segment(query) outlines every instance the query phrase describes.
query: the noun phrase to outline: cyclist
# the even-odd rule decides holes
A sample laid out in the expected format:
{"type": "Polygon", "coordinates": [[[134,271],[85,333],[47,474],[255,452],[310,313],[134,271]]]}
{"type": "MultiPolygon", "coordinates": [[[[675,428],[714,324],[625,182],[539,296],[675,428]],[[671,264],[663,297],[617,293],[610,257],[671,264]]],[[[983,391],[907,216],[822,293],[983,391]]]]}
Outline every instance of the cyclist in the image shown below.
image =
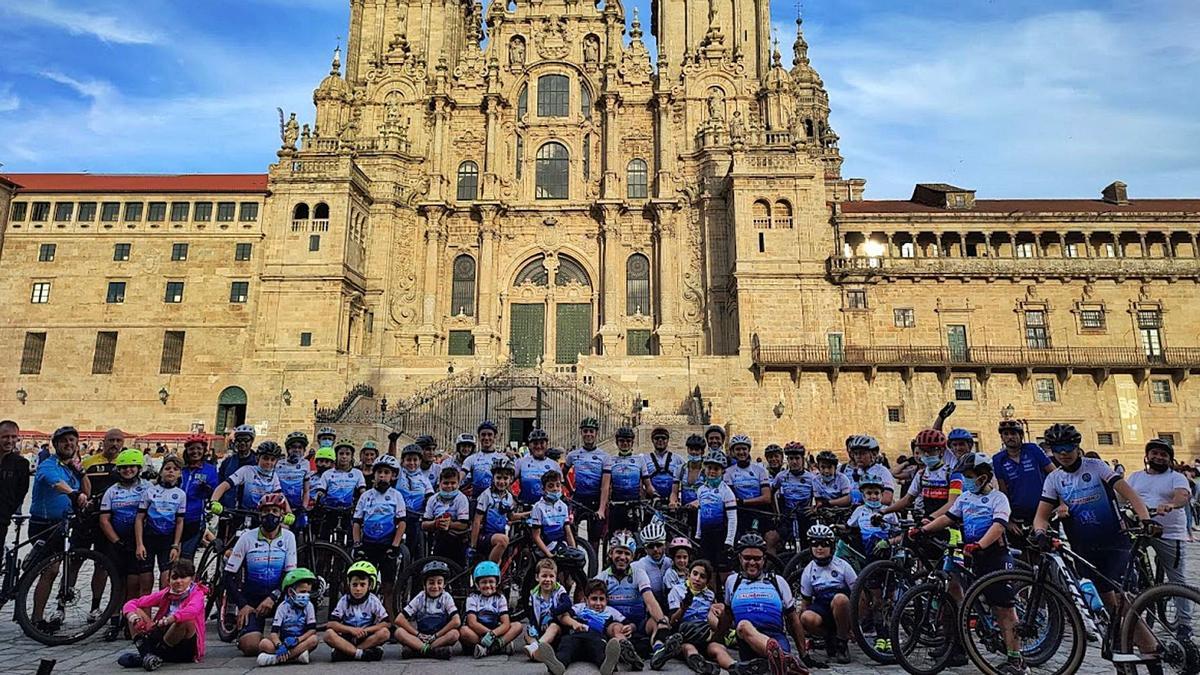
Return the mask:
{"type": "Polygon", "coordinates": [[[947,435],[947,448],[943,458],[943,463],[952,470],[957,467],[963,457],[974,450],[975,442],[974,437],[968,430],[960,428],[954,428],[947,435]]]}
{"type": "Polygon", "coordinates": [[[711,629],[708,622],[709,612],[716,599],[712,585],[715,575],[714,567],[707,560],[699,560],[686,566],[683,572],[683,580],[671,588],[668,600],[669,619],[674,630],[664,641],[662,647],[655,650],[650,659],[651,670],[661,670],[668,661],[676,656],[683,656],[685,662],[692,671],[704,675],[720,675],[720,669],[713,663],[705,659],[705,654],[720,646],[711,642],[711,629]]]}
{"type": "Polygon", "coordinates": [[[533,506],[529,518],[531,538],[537,550],[543,557],[552,558],[562,541],[573,550],[576,546],[573,530],[568,525],[571,520],[571,513],[562,493],[562,476],[556,470],[550,470],[542,475],[542,499],[533,506]]]}
{"type": "Polygon", "coordinates": [[[422,521],[422,528],[429,537],[432,554],[456,560],[465,559],[467,544],[465,540],[470,526],[470,504],[468,498],[459,489],[459,471],[453,467],[444,467],[439,480],[439,491],[427,501],[422,521]]]}
{"type": "MultiPolygon", "coordinates": [[[[169,566],[181,557],[183,527],[186,510],[186,494],[180,486],[180,479],[182,472],[182,460],[174,455],[167,455],[163,460],[157,481],[147,485],[140,503],[134,529],[137,557],[157,564],[160,576],[158,586],[167,585],[169,566]]],[[[145,592],[151,592],[153,584],[143,584],[145,592]]]]}
{"type": "Polygon", "coordinates": [[[463,462],[461,468],[463,473],[462,490],[471,500],[473,509],[477,499],[491,487],[492,478],[491,473],[493,464],[497,455],[495,443],[497,434],[497,428],[494,422],[485,419],[477,428],[479,443],[478,451],[466,458],[463,462]]]}
{"type": "Polygon", "coordinates": [[[205,611],[208,589],[196,583],[194,566],[189,560],[179,560],[171,565],[168,583],[161,589],[125,603],[121,611],[130,627],[136,651],[123,654],[118,658],[118,664],[127,668],[141,668],[147,671],[157,670],[164,662],[173,663],[202,662],[205,652],[205,611]]]}
{"type": "Polygon", "coordinates": [[[389,616],[381,600],[376,594],[379,574],[374,565],[365,560],[353,563],[347,570],[346,575],[348,592],[342,595],[329,617],[329,621],[323,637],[332,650],[331,661],[336,662],[353,660],[370,662],[383,660],[383,647],[390,638],[389,616]]]}
{"type": "Polygon", "coordinates": [[[787,463],[787,469],[778,473],[773,479],[771,487],[780,515],[775,524],[775,528],[767,532],[766,538],[769,550],[776,554],[780,542],[799,541],[802,533],[807,533],[810,518],[807,512],[812,503],[814,492],[814,478],[805,468],[805,447],[797,442],[789,442],[783,450],[787,463]]]}
{"type": "Polygon", "coordinates": [[[851,607],[849,599],[852,589],[857,581],[857,574],[850,564],[834,555],[836,540],[834,530],[825,524],[817,523],[808,528],[805,535],[811,547],[812,559],[805,567],[801,575],[799,588],[803,604],[803,610],[800,618],[806,633],[811,634],[821,632],[825,633],[827,654],[838,664],[849,664],[848,640],[851,623],[851,607]]]}
{"type": "Polygon", "coordinates": [[[514,465],[512,459],[501,453],[492,453],[494,457],[491,469],[491,486],[478,496],[469,542],[475,547],[467,549],[467,560],[472,562],[475,558],[476,548],[487,553],[487,559],[499,564],[509,543],[508,532],[509,523],[515,511],[515,500],[509,489],[514,475],[514,465]]]}
{"type": "Polygon", "coordinates": [[[689,575],[690,566],[693,561],[692,556],[693,548],[691,540],[685,537],[675,537],[670,542],[667,548],[667,555],[672,559],[672,566],[663,573],[663,583],[669,599],[671,590],[677,586],[683,586],[689,575]]]}
{"type": "Polygon", "coordinates": [[[12,516],[20,511],[29,491],[31,471],[29,461],[20,453],[20,426],[13,420],[2,420],[0,424],[0,550],[5,545],[12,516]]]}
{"type": "Polygon", "coordinates": [[[256,664],[261,667],[293,662],[305,664],[310,663],[310,653],[320,644],[316,631],[316,616],[311,600],[311,593],[318,580],[309,569],[298,567],[284,574],[281,586],[284,601],[278,604],[272,619],[270,634],[260,642],[256,664]]]}
{"type": "Polygon", "coordinates": [[[873,477],[863,479],[859,486],[863,496],[863,502],[852,513],[846,523],[848,527],[858,530],[860,537],[858,549],[868,561],[886,558],[888,549],[888,525],[898,527],[898,519],[894,513],[883,514],[884,506],[882,502],[884,487],[881,480],[873,477]]]}
{"type": "Polygon", "coordinates": [[[743,664],[737,664],[726,650],[715,650],[718,663],[722,668],[735,674],[746,670],[744,663],[766,657],[773,673],[803,673],[808,668],[820,668],[826,665],[804,652],[806,641],[790,586],[782,576],[765,572],[765,540],[756,533],[750,532],[739,539],[737,548],[740,570],[726,578],[724,585],[724,603],[714,604],[712,613],[719,627],[716,634],[722,635],[732,628],[736,633],[739,656],[743,664]],[[795,640],[798,656],[794,659],[789,657],[792,651],[788,638],[789,631],[795,640]]]}
{"type": "Polygon", "coordinates": [[[825,450],[818,453],[816,458],[817,472],[814,476],[813,484],[814,494],[814,502],[816,506],[845,506],[850,505],[853,486],[849,477],[838,471],[838,457],[831,451],[825,450]]]}
{"type": "Polygon", "coordinates": [[[752,444],[750,437],[743,435],[735,435],[728,442],[733,461],[724,472],[723,480],[733,490],[738,508],[738,536],[750,530],[768,529],[767,518],[755,512],[771,508],[770,478],[762,464],[751,461],[750,455],[752,444]]]}
{"type": "Polygon", "coordinates": [[[708,451],[717,450],[724,452],[724,445],[727,437],[725,430],[722,426],[716,424],[712,424],[705,429],[704,436],[708,451]]]}
{"type": "Polygon", "coordinates": [[[412,598],[409,603],[395,619],[394,639],[401,644],[401,659],[423,658],[450,659],[460,638],[461,618],[454,600],[446,589],[446,579],[450,574],[449,564],[440,560],[431,560],[424,565],[421,571],[423,590],[412,598]]]}
{"type": "Polygon", "coordinates": [[[400,471],[399,463],[395,457],[386,454],[377,458],[374,466],[372,487],[361,494],[356,503],[352,521],[352,547],[356,553],[355,558],[368,560],[379,570],[381,577],[381,591],[390,615],[394,615],[394,607],[390,606],[392,602],[392,588],[397,575],[397,562],[402,553],[401,545],[405,530],[406,507],[404,498],[393,486],[400,471]]]}
{"type": "Polygon", "coordinates": [[[1031,524],[1039,504],[1045,477],[1055,469],[1054,465],[1038,445],[1024,442],[1024,427],[1016,420],[1002,420],[997,427],[1004,447],[993,455],[992,459],[999,490],[1007,496],[1012,512],[1009,530],[1010,535],[1020,535],[1022,527],[1031,524]]]}
{"type": "Polygon", "coordinates": [[[335,444],[337,437],[336,431],[331,427],[326,426],[319,428],[316,434],[317,444],[318,448],[326,447],[335,448],[335,444]]]}
{"type": "Polygon", "coordinates": [[[276,468],[279,458],[283,455],[282,450],[276,442],[270,440],[261,442],[256,450],[257,466],[244,466],[225,479],[214,491],[212,499],[224,505],[222,496],[233,487],[238,491],[237,507],[246,510],[255,510],[259,502],[265,494],[282,492],[282,488],[276,468]]]}
{"type": "Polygon", "coordinates": [[[310,479],[310,494],[312,501],[316,501],[316,492],[325,473],[334,467],[337,455],[333,448],[329,447],[320,447],[315,450],[313,457],[314,472],[310,479]]]}
{"type": "Polygon", "coordinates": [[[677,507],[682,504],[690,504],[696,500],[696,491],[704,481],[704,472],[703,461],[706,449],[705,440],[700,436],[692,433],[685,442],[687,455],[686,462],[681,463],[676,471],[670,502],[672,507],[677,507]]]}
{"type": "Polygon", "coordinates": [[[421,466],[422,449],[415,444],[408,444],[401,452],[401,474],[397,481],[396,488],[404,498],[406,510],[405,542],[411,555],[415,558],[424,557],[424,533],[421,527],[421,519],[427,500],[433,495],[433,489],[426,477],[426,473],[421,466]]]}
{"type": "MultiPolygon", "coordinates": [[[[366,488],[365,477],[359,468],[353,466],[353,444],[341,443],[335,449],[335,463],[333,467],[322,474],[319,479],[312,487],[316,504],[320,507],[346,512],[352,508],[359,496],[366,488]]],[[[349,517],[336,517],[326,514],[321,523],[319,538],[328,541],[332,539],[335,532],[345,532],[350,530],[349,517]]],[[[329,447],[317,449],[316,461],[321,462],[323,457],[328,457],[329,447]]]]}
{"type": "Polygon", "coordinates": [[[475,434],[463,433],[457,437],[455,445],[455,454],[447,457],[440,462],[432,484],[436,487],[439,482],[442,470],[450,466],[459,471],[461,480],[467,458],[473,454],[477,445],[477,440],[475,434]]]}
{"type": "Polygon", "coordinates": [[[632,567],[645,573],[649,580],[652,591],[659,603],[660,608],[666,606],[667,594],[668,589],[664,586],[664,574],[671,568],[673,563],[672,559],[666,555],[666,530],[662,523],[655,517],[641,529],[640,534],[644,555],[633,562],[632,567]]]}
{"type": "Polygon", "coordinates": [[[301,531],[307,523],[305,508],[309,501],[311,486],[311,475],[309,463],[305,456],[308,443],[307,435],[301,431],[293,431],[288,434],[285,440],[286,457],[275,468],[284,494],[295,517],[295,521],[292,527],[293,531],[301,531]]]}
{"type": "Polygon", "coordinates": [[[603,523],[606,518],[610,496],[612,457],[603,450],[596,447],[599,424],[597,419],[589,417],[582,420],[579,425],[581,446],[572,450],[567,454],[564,467],[567,472],[574,470],[574,481],[573,498],[589,512],[577,515],[579,520],[587,520],[587,538],[597,550],[603,533],[603,523]]]}
{"type": "Polygon", "coordinates": [[[737,499],[732,490],[722,479],[727,461],[723,452],[710,450],[704,460],[705,482],[697,489],[696,500],[685,505],[697,511],[697,523],[695,537],[699,544],[699,558],[707,559],[720,569],[726,561],[726,552],[733,547],[738,526],[737,499]]]}
{"type": "MultiPolygon", "coordinates": [[[[995,489],[992,459],[983,453],[972,453],[964,457],[957,469],[962,481],[963,491],[946,512],[928,524],[909,530],[910,538],[917,538],[953,526],[960,527],[964,543],[963,552],[971,557],[973,573],[978,577],[990,572],[1014,568],[1014,562],[1009,553],[1005,534],[1011,513],[1007,496],[995,489]]],[[[986,598],[1000,627],[1007,652],[1007,662],[1000,673],[1016,675],[1030,672],[1021,657],[1019,641],[1014,630],[1017,618],[1014,608],[1014,595],[1011,588],[992,585],[986,598]]],[[[960,655],[961,645],[956,644],[952,665],[963,665],[966,660],[960,655]]],[[[950,589],[957,599],[962,597],[962,587],[954,579],[950,589]]]]}
{"type": "Polygon", "coordinates": [[[619,529],[609,541],[608,548],[609,565],[594,578],[606,583],[609,605],[622,614],[634,629],[626,645],[622,646],[621,660],[637,670],[641,670],[644,658],[649,655],[650,646],[657,642],[656,634],[660,626],[670,626],[653,592],[649,579],[643,570],[630,565],[637,545],[632,533],[619,529]]]}
{"type": "Polygon", "coordinates": [[[437,478],[436,474],[438,461],[438,451],[437,441],[430,435],[419,435],[414,442],[421,450],[420,467],[430,485],[433,485],[437,478]]]}
{"type": "Polygon", "coordinates": [[[186,437],[184,445],[184,463],[180,485],[185,494],[186,502],[180,554],[183,559],[192,560],[199,545],[204,529],[204,516],[206,505],[219,481],[217,467],[206,460],[208,448],[207,437],[203,434],[193,434],[186,437]]]}
{"type": "MultiPolygon", "coordinates": [[[[227,481],[232,475],[243,467],[253,467],[257,462],[254,450],[254,444],[256,433],[253,426],[243,424],[235,428],[233,432],[233,453],[229,453],[218,467],[218,477],[221,482],[227,481]]],[[[223,491],[222,494],[214,497],[214,501],[219,501],[223,506],[231,508],[236,507],[238,495],[234,493],[227,494],[223,491]]]]}
{"type": "Polygon", "coordinates": [[[675,456],[667,449],[670,437],[668,429],[662,427],[656,427],[651,432],[652,451],[643,456],[644,493],[648,496],[656,496],[660,499],[666,500],[671,498],[675,484],[675,477],[682,463],[681,459],[675,456]]]}
{"type": "Polygon", "coordinates": [[[615,438],[618,449],[618,456],[611,459],[610,471],[611,491],[611,505],[608,526],[611,530],[635,530],[641,524],[634,522],[633,508],[642,496],[643,481],[645,477],[642,458],[633,454],[633,447],[635,436],[633,429],[628,427],[621,427],[616,430],[615,438]]]}
{"type": "Polygon", "coordinates": [[[842,470],[851,481],[853,487],[851,491],[852,504],[864,503],[860,484],[865,480],[871,480],[883,486],[882,504],[887,505],[892,503],[895,490],[895,481],[889,470],[879,462],[880,445],[875,438],[867,435],[854,435],[847,439],[846,444],[853,461],[842,470]]]}
{"type": "MultiPolygon", "coordinates": [[[[1153,506],[1154,518],[1163,528],[1162,536],[1154,539],[1151,543],[1155,551],[1158,566],[1164,569],[1167,579],[1172,583],[1187,584],[1187,578],[1184,551],[1184,544],[1190,539],[1184,509],[1188,509],[1191,496],[1191,484],[1183,474],[1173,469],[1175,452],[1172,445],[1163,439],[1152,439],[1145,444],[1145,457],[1146,470],[1133,473],[1127,480],[1149,509],[1153,506]]],[[[1190,640],[1192,612],[1191,603],[1183,598],[1175,598],[1177,636],[1182,640],[1190,640]]]]}
{"type": "Polygon", "coordinates": [[[239,631],[238,648],[246,656],[256,657],[269,618],[282,597],[280,586],[285,574],[297,567],[297,550],[293,533],[281,526],[287,505],[286,498],[280,493],[267,493],[258,501],[259,527],[241,533],[227,557],[224,569],[225,587],[230,606],[239,607],[236,624],[239,631]]]}
{"type": "Polygon", "coordinates": [[[882,510],[884,514],[901,513],[915,504],[925,520],[929,521],[946,512],[957,498],[958,494],[952,494],[950,489],[952,470],[944,462],[947,442],[946,435],[937,429],[927,428],[918,433],[913,441],[919,458],[923,466],[914,477],[907,491],[904,495],[882,510]]]}
{"type": "MultiPolygon", "coordinates": [[[[375,462],[379,455],[378,446],[373,440],[368,439],[364,441],[361,447],[358,451],[359,467],[364,477],[365,485],[365,489],[371,490],[374,473],[374,468],[375,462]]],[[[352,441],[347,440],[342,442],[354,448],[352,441]]]]}
{"type": "Polygon", "coordinates": [[[528,437],[529,454],[518,459],[515,463],[515,478],[519,483],[518,500],[525,510],[538,502],[542,497],[542,478],[547,471],[560,471],[558,462],[546,456],[549,441],[547,432],[542,429],[533,429],[528,437]]]}
{"type": "MultiPolygon", "coordinates": [[[[75,467],[74,461],[78,451],[79,437],[75,427],[65,426],[56,430],[51,437],[52,457],[38,464],[33,483],[30,510],[29,535],[39,556],[62,552],[67,547],[63,529],[54,529],[55,525],[65,520],[77,509],[83,510],[88,504],[86,489],[89,480],[75,467]]],[[[41,574],[36,588],[32,618],[40,631],[53,632],[61,626],[63,618],[56,613],[50,620],[44,620],[44,611],[56,574],[41,574]]],[[[94,611],[98,612],[101,595],[93,592],[94,611]]]]}
{"type": "MultiPolygon", "coordinates": [[[[142,498],[149,485],[139,477],[143,468],[143,455],[141,451],[131,449],[120,452],[113,463],[117,473],[117,481],[103,493],[100,503],[99,529],[106,542],[106,553],[116,566],[118,573],[124,580],[124,597],[122,602],[127,602],[153,590],[152,570],[154,561],[136,555],[135,524],[142,498]]],[[[104,636],[105,641],[112,642],[120,636],[122,616],[112,617],[110,626],[104,636]]]]}
{"type": "Polygon", "coordinates": [[[764,459],[768,475],[772,480],[783,471],[785,467],[784,448],[776,443],[770,443],[764,450],[764,459]]]}
{"type": "Polygon", "coordinates": [[[519,622],[511,620],[506,594],[500,592],[500,567],[496,562],[488,560],[475,565],[472,576],[475,587],[465,601],[465,620],[460,632],[460,640],[464,653],[480,658],[495,654],[512,654],[515,648],[514,641],[523,634],[524,626],[519,622]]]}

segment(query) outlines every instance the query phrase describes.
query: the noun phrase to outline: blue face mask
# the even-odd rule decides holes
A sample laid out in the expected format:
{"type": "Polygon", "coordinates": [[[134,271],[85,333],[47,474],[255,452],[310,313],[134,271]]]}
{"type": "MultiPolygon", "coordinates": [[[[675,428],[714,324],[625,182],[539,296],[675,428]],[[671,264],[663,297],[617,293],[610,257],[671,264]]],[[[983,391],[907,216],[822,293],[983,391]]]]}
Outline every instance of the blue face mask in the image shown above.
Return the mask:
{"type": "Polygon", "coordinates": [[[334,443],[333,439],[326,439],[328,438],[319,440],[319,447],[333,447],[333,443],[334,443]]]}
{"type": "Polygon", "coordinates": [[[705,477],[705,483],[708,487],[715,488],[719,486],[722,482],[722,477],[705,477]]]}
{"type": "Polygon", "coordinates": [[[978,493],[979,489],[977,482],[974,478],[970,478],[963,476],[961,479],[962,487],[963,491],[973,493],[978,493]]]}
{"type": "Polygon", "coordinates": [[[562,497],[562,493],[559,489],[555,491],[548,491],[544,493],[544,497],[550,502],[556,502],[562,497]]]}
{"type": "Polygon", "coordinates": [[[882,507],[882,502],[879,500],[865,500],[864,503],[869,509],[878,509],[882,507]]]}
{"type": "Polygon", "coordinates": [[[296,607],[301,609],[307,607],[310,602],[310,593],[306,592],[296,592],[290,594],[289,601],[296,607]]]}
{"type": "Polygon", "coordinates": [[[923,462],[926,466],[931,468],[936,466],[941,463],[941,457],[924,455],[921,458],[923,462]]]}
{"type": "Polygon", "coordinates": [[[449,491],[443,490],[439,490],[439,497],[444,500],[447,501],[453,500],[460,492],[457,490],[449,491]]]}

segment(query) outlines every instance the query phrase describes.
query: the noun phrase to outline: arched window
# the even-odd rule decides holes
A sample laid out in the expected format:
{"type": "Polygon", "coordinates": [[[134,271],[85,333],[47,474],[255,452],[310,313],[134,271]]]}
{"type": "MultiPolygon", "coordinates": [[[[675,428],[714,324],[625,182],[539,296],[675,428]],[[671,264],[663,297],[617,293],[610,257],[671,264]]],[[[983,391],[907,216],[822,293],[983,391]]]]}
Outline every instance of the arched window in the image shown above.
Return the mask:
{"type": "Polygon", "coordinates": [[[648,174],[647,165],[645,161],[641,159],[632,159],[627,166],[627,197],[630,199],[643,199],[647,198],[648,192],[648,174]]]}
{"type": "Polygon", "coordinates": [[[582,147],[582,169],[583,179],[586,181],[590,179],[590,168],[591,164],[590,155],[591,138],[590,134],[585,134],[582,147]]]}
{"type": "Polygon", "coordinates": [[[293,220],[307,220],[310,216],[310,211],[309,206],[305,203],[299,203],[295,205],[293,212],[293,220]]]}
{"type": "Polygon", "coordinates": [[[457,184],[456,199],[459,201],[474,201],[477,197],[479,172],[476,164],[471,161],[466,161],[460,164],[457,174],[457,184]]]}
{"type": "Polygon", "coordinates": [[[752,224],[757,229],[769,229],[771,226],[771,215],[769,203],[764,200],[757,200],[752,205],[752,224]]]}
{"type": "Polygon", "coordinates": [[[590,120],[592,117],[592,96],[586,86],[581,86],[581,113],[584,118],[590,120]]]}
{"type": "Polygon", "coordinates": [[[537,150],[535,175],[536,199],[567,199],[569,195],[569,153],[565,146],[557,142],[548,142],[537,150]]]}
{"type": "Polygon", "coordinates": [[[523,137],[518,135],[515,142],[515,175],[517,179],[521,179],[523,174],[524,152],[524,142],[523,137]]]}
{"type": "Polygon", "coordinates": [[[651,308],[650,283],[650,266],[648,258],[644,254],[636,253],[628,258],[627,263],[626,286],[626,315],[649,315],[651,308]]]}
{"type": "Polygon", "coordinates": [[[322,202],[316,205],[313,211],[313,218],[321,220],[329,220],[329,207],[326,203],[322,202]]]}
{"type": "Polygon", "coordinates": [[[474,259],[470,256],[464,254],[456,257],[453,266],[452,299],[451,315],[474,316],[475,308],[475,297],[476,267],[474,259]]]}
{"type": "Polygon", "coordinates": [[[518,120],[524,120],[528,111],[528,84],[523,84],[518,94],[517,113],[518,120]]]}
{"type": "Polygon", "coordinates": [[[570,82],[568,77],[554,74],[541,76],[537,82],[537,116],[542,117],[566,117],[569,113],[569,88],[570,82]]]}
{"type": "Polygon", "coordinates": [[[782,229],[791,229],[793,226],[793,214],[791,206],[789,202],[785,200],[777,200],[774,205],[772,213],[773,219],[772,227],[782,229]]]}

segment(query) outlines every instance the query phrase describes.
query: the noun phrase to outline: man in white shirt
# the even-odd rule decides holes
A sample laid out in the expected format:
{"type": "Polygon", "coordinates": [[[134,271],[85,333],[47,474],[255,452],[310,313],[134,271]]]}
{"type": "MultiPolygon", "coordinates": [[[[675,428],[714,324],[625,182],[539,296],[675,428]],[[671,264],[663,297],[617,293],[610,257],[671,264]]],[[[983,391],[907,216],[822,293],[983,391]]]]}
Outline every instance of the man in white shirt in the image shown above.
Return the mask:
{"type": "MultiPolygon", "coordinates": [[[[1173,469],[1174,451],[1170,443],[1159,439],[1152,439],[1145,445],[1145,456],[1146,470],[1133,473],[1127,481],[1144,502],[1153,515],[1153,519],[1163,527],[1162,536],[1152,540],[1158,564],[1163,567],[1169,582],[1182,584],[1186,583],[1185,555],[1183,550],[1188,534],[1186,513],[1191,497],[1191,486],[1183,474],[1173,469]]],[[[1177,632],[1185,639],[1191,636],[1191,603],[1178,597],[1175,601],[1178,623],[1177,632]]]]}

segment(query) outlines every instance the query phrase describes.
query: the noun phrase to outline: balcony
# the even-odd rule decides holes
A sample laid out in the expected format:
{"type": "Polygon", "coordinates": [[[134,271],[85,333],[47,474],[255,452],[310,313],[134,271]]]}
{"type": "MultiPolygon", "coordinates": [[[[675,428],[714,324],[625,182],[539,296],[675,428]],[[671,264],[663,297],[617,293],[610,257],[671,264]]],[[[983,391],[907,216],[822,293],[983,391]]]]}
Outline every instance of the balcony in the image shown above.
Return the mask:
{"type": "Polygon", "coordinates": [[[934,371],[944,383],[952,372],[972,372],[983,382],[995,371],[1016,373],[1023,384],[1034,372],[1053,372],[1063,384],[1076,372],[1090,373],[1099,386],[1114,372],[1132,374],[1139,384],[1152,373],[1170,374],[1177,384],[1184,382],[1192,372],[1200,371],[1200,347],[1181,347],[1162,349],[1161,353],[1151,355],[1136,347],[1066,347],[1035,349],[1023,347],[983,346],[956,348],[941,346],[846,346],[836,350],[824,345],[761,345],[756,334],[752,341],[752,358],[757,377],[769,370],[790,371],[795,379],[802,370],[822,371],[834,378],[842,371],[864,371],[870,380],[878,370],[899,371],[907,382],[915,371],[934,371]]]}
{"type": "Polygon", "coordinates": [[[953,278],[968,279],[1026,278],[1036,280],[1060,278],[1099,279],[1161,279],[1174,280],[1200,277],[1200,258],[1186,257],[1165,258],[1109,257],[1074,258],[1058,257],[1003,258],[991,257],[854,257],[835,256],[827,259],[827,274],[833,282],[860,282],[879,279],[883,280],[919,278],[941,280],[953,278]]]}

